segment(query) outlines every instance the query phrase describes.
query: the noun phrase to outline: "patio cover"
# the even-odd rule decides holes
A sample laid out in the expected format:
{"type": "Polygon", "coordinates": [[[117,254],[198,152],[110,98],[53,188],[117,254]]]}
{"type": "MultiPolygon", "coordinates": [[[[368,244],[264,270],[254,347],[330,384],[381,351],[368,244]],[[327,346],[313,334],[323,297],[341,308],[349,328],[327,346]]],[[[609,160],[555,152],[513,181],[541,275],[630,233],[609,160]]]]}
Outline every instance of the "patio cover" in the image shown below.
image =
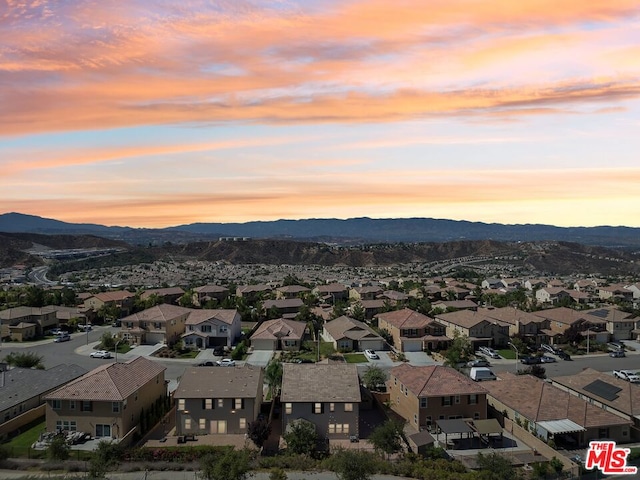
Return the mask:
{"type": "Polygon", "coordinates": [[[483,435],[489,435],[494,433],[501,434],[503,430],[499,422],[495,419],[487,419],[485,420],[473,420],[472,425],[478,434],[483,435]]]}
{"type": "Polygon", "coordinates": [[[546,421],[537,422],[537,425],[541,427],[548,432],[552,434],[558,434],[578,432],[586,431],[586,429],[580,425],[568,419],[564,419],[560,420],[556,420],[546,421]]]}
{"type": "Polygon", "coordinates": [[[436,422],[441,431],[447,435],[455,433],[473,433],[473,429],[469,426],[465,420],[461,419],[450,419],[448,420],[437,420],[436,422]]]}

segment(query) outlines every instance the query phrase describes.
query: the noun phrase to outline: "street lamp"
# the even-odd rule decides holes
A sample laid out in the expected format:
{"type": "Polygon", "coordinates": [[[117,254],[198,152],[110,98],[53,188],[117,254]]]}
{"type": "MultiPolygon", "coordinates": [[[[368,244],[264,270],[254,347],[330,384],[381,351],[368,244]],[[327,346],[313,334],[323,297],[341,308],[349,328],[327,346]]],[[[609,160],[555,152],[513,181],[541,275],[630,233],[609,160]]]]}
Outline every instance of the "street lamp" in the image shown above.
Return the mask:
{"type": "Polygon", "coordinates": [[[516,356],[516,361],[515,366],[516,374],[518,373],[518,369],[519,353],[518,349],[516,347],[512,342],[508,342],[508,345],[514,349],[516,356]]]}
{"type": "Polygon", "coordinates": [[[115,344],[115,363],[117,363],[118,359],[117,361],[118,350],[118,346],[121,342],[123,340],[119,339],[115,344]]]}
{"type": "Polygon", "coordinates": [[[590,328],[588,328],[587,331],[587,355],[589,354],[590,342],[590,328]]]}

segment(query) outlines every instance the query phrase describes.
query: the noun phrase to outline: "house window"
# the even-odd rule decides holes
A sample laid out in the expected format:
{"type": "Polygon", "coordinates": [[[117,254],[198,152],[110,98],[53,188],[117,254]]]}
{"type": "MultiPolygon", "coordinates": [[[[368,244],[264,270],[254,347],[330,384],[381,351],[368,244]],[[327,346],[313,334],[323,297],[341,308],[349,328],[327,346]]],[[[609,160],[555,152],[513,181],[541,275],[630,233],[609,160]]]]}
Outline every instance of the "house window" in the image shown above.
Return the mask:
{"type": "Polygon", "coordinates": [[[414,424],[416,424],[416,426],[418,422],[418,418],[416,414],[415,413],[413,418],[414,420],[414,424]]]}
{"type": "Polygon", "coordinates": [[[292,412],[292,403],[285,403],[285,413],[287,414],[291,414],[292,412]]]}
{"type": "Polygon", "coordinates": [[[459,395],[455,395],[454,400],[455,400],[455,404],[460,404],[460,397],[459,395]]]}
{"type": "Polygon", "coordinates": [[[229,329],[225,326],[221,326],[220,325],[219,330],[222,333],[226,333],[228,330],[229,329]]]}
{"type": "Polygon", "coordinates": [[[52,408],[55,410],[60,410],[61,408],[61,400],[57,399],[53,399],[55,400],[52,400],[52,408]]]}
{"type": "Polygon", "coordinates": [[[478,398],[477,394],[470,394],[469,397],[469,403],[470,405],[474,405],[478,403],[478,398]]]}
{"type": "Polygon", "coordinates": [[[120,402],[112,402],[112,413],[120,413],[120,402]]]}
{"type": "Polygon", "coordinates": [[[336,432],[336,424],[334,424],[330,423],[328,427],[328,433],[331,434],[335,434],[336,432]]]}
{"type": "Polygon", "coordinates": [[[219,408],[223,408],[224,406],[224,399],[218,399],[218,406],[219,408]]]}
{"type": "Polygon", "coordinates": [[[213,409],[213,399],[204,399],[204,409],[208,410],[213,409]]]}
{"type": "Polygon", "coordinates": [[[202,418],[200,418],[199,421],[199,429],[201,430],[205,430],[206,428],[206,419],[202,418]]]}
{"type": "Polygon", "coordinates": [[[420,399],[420,408],[427,408],[428,404],[428,402],[427,398],[423,397],[421,398],[420,399]]]}
{"type": "Polygon", "coordinates": [[[474,412],[474,420],[478,420],[480,419],[480,415],[477,411],[475,414],[474,412]]]}
{"type": "Polygon", "coordinates": [[[163,329],[162,328],[162,326],[160,322],[154,322],[154,329],[159,330],[163,329]]]}
{"type": "Polygon", "coordinates": [[[111,435],[111,425],[107,424],[97,424],[96,427],[96,432],[95,436],[98,437],[110,437],[111,435]]]}
{"type": "Polygon", "coordinates": [[[248,427],[247,426],[246,418],[240,418],[239,421],[239,427],[240,429],[244,429],[248,427]]]}
{"type": "Polygon", "coordinates": [[[77,428],[76,421],[63,420],[60,420],[56,421],[56,430],[59,431],[68,431],[73,432],[77,431],[77,428]]]}
{"type": "Polygon", "coordinates": [[[349,433],[349,424],[342,424],[342,433],[347,434],[349,433]]]}
{"type": "Polygon", "coordinates": [[[185,409],[185,399],[178,399],[178,411],[184,411],[185,409]]]}
{"type": "Polygon", "coordinates": [[[75,410],[76,408],[76,402],[75,400],[71,400],[70,402],[69,400],[69,409],[71,410],[75,410]]]}
{"type": "Polygon", "coordinates": [[[83,400],[81,404],[81,411],[86,412],[91,412],[92,410],[92,403],[91,401],[83,400]]]}
{"type": "Polygon", "coordinates": [[[351,403],[345,403],[345,409],[344,407],[345,412],[349,412],[353,411],[353,404],[351,403]]]}
{"type": "Polygon", "coordinates": [[[185,418],[184,421],[184,427],[186,430],[191,429],[191,419],[189,418],[185,418]]]}
{"type": "Polygon", "coordinates": [[[202,325],[201,328],[201,332],[206,333],[210,333],[212,330],[211,325],[202,325]]]}
{"type": "Polygon", "coordinates": [[[314,405],[313,412],[316,414],[321,414],[323,410],[322,406],[323,407],[322,403],[314,403],[314,405]]]}
{"type": "Polygon", "coordinates": [[[243,409],[244,407],[244,400],[240,398],[236,398],[234,401],[234,409],[243,409]]]}
{"type": "Polygon", "coordinates": [[[330,412],[334,412],[335,406],[335,404],[334,403],[330,403],[329,406],[329,408],[330,412]]]}
{"type": "Polygon", "coordinates": [[[452,397],[448,396],[444,396],[446,397],[442,397],[442,405],[445,406],[451,406],[452,404],[452,397]]]}

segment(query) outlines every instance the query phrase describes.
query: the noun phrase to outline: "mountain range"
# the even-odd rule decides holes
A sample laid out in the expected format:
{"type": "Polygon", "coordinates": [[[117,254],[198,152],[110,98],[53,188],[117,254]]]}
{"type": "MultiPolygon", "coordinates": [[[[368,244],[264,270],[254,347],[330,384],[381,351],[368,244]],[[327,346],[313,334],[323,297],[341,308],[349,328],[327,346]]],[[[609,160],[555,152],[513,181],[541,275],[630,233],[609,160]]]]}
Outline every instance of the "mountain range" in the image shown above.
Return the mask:
{"type": "Polygon", "coordinates": [[[0,232],[79,235],[85,234],[120,240],[135,245],[166,242],[181,243],[216,239],[220,237],[239,237],[284,239],[342,244],[445,242],[467,240],[490,240],[506,242],[561,241],[613,248],[640,248],[640,228],[617,226],[579,227],[561,227],[539,224],[521,224],[513,225],[426,218],[399,218],[377,219],[367,218],[258,221],[242,223],[195,223],[157,229],[110,226],[87,223],[69,223],[52,219],[12,212],[0,215],[0,232]]]}

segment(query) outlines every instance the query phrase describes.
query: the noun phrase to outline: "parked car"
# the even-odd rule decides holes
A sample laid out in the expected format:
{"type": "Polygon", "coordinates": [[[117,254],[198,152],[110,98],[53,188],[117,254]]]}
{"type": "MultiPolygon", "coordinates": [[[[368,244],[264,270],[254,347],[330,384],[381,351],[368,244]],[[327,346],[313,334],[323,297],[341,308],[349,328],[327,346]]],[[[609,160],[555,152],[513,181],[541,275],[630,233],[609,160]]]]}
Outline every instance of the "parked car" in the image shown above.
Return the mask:
{"type": "Polygon", "coordinates": [[[76,326],[79,330],[86,331],[91,331],[92,329],[92,325],[90,324],[80,324],[76,326]]]}
{"type": "Polygon", "coordinates": [[[621,358],[626,356],[624,350],[620,350],[615,350],[610,352],[609,355],[610,357],[615,358],[621,358]]]}
{"type": "Polygon", "coordinates": [[[640,377],[636,372],[629,370],[614,370],[613,375],[617,378],[634,383],[640,383],[640,377]]]}
{"type": "Polygon", "coordinates": [[[556,361],[555,357],[553,357],[546,355],[544,355],[540,357],[540,362],[543,363],[552,363],[556,362],[556,361]]]}
{"type": "Polygon", "coordinates": [[[621,342],[609,342],[607,345],[607,347],[611,350],[615,351],[618,350],[624,350],[624,344],[621,342]]]}
{"type": "Polygon", "coordinates": [[[525,356],[527,357],[522,357],[520,360],[521,363],[528,365],[538,364],[542,363],[540,357],[536,356],[525,356]]]}
{"type": "Polygon", "coordinates": [[[477,359],[470,361],[467,363],[467,367],[473,368],[474,367],[489,367],[490,365],[489,361],[485,359],[477,359]]]}
{"type": "Polygon", "coordinates": [[[484,381],[497,380],[497,378],[493,372],[489,368],[485,367],[475,367],[471,369],[470,374],[470,378],[475,381],[484,381]]]}
{"type": "Polygon", "coordinates": [[[571,356],[566,352],[560,349],[557,353],[557,356],[563,360],[567,361],[571,360],[571,356]]]}
{"type": "Polygon", "coordinates": [[[373,350],[367,349],[363,351],[365,355],[368,359],[378,359],[380,358],[376,352],[373,350]]]}
{"type": "Polygon", "coordinates": [[[112,358],[112,356],[110,352],[105,350],[99,350],[91,353],[90,356],[92,358],[98,358],[107,359],[112,358]]]}
{"type": "Polygon", "coordinates": [[[499,359],[501,358],[499,354],[492,348],[491,347],[481,346],[483,347],[479,347],[479,352],[482,354],[495,359],[499,359]]]}
{"type": "Polygon", "coordinates": [[[213,350],[213,355],[217,356],[221,356],[224,355],[225,351],[225,350],[224,346],[215,346],[213,350]]]}
{"type": "Polygon", "coordinates": [[[220,360],[215,361],[218,366],[227,367],[231,367],[236,365],[236,364],[235,360],[228,358],[224,358],[220,360]]]}
{"type": "Polygon", "coordinates": [[[541,344],[540,346],[540,350],[546,353],[555,354],[556,354],[562,349],[559,349],[551,345],[547,344],[541,344]]]}
{"type": "Polygon", "coordinates": [[[216,363],[212,361],[205,361],[200,363],[196,366],[203,367],[211,367],[216,366],[216,363]]]}
{"type": "Polygon", "coordinates": [[[47,334],[53,336],[57,336],[65,332],[58,328],[55,328],[48,331],[47,334]]]}
{"type": "Polygon", "coordinates": [[[55,343],[57,343],[69,341],[71,340],[71,336],[67,333],[63,333],[56,336],[56,338],[54,340],[55,343]]]}

